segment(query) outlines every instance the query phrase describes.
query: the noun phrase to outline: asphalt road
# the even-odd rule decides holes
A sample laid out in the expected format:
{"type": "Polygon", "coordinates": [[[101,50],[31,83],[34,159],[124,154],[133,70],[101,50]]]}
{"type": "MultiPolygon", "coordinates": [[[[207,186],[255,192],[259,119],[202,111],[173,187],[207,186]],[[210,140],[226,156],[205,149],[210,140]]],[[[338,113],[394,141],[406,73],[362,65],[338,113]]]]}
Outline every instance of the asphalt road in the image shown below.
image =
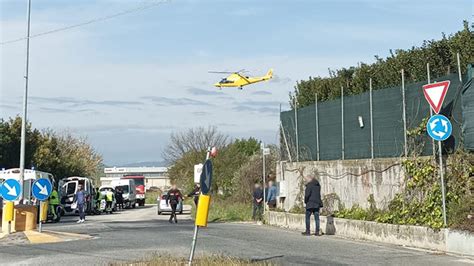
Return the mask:
{"type": "MultiPolygon", "coordinates": [[[[50,244],[0,246],[0,265],[105,265],[115,262],[130,262],[144,259],[158,253],[188,256],[193,233],[193,224],[188,215],[181,215],[178,224],[169,224],[166,216],[157,216],[156,207],[145,207],[111,215],[89,216],[85,224],[75,224],[77,217],[66,217],[62,223],[45,225],[45,229],[65,232],[89,234],[95,237],[94,239],[50,244]]],[[[253,259],[268,259],[282,265],[445,265],[473,265],[474,261],[467,258],[431,253],[426,251],[410,249],[397,246],[343,239],[334,236],[304,237],[299,233],[272,227],[234,223],[211,223],[208,228],[200,230],[196,252],[197,256],[204,254],[220,254],[253,259]]]]}

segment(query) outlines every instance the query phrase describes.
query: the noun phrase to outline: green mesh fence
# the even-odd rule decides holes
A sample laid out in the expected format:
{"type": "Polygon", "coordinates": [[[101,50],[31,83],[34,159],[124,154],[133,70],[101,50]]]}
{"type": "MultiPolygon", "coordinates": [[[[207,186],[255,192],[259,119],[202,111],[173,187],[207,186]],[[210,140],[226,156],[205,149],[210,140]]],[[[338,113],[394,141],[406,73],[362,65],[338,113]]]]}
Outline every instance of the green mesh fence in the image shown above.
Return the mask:
{"type": "Polygon", "coordinates": [[[473,65],[469,65],[468,70],[467,81],[465,84],[461,93],[463,122],[462,129],[464,140],[464,147],[469,150],[474,151],[474,94],[473,69],[473,65]]]}
{"type": "MultiPolygon", "coordinates": [[[[342,143],[341,99],[337,99],[318,103],[319,160],[334,160],[343,158],[348,159],[371,158],[371,143],[370,100],[369,91],[364,93],[344,97],[344,149],[342,143]]],[[[402,86],[373,91],[373,123],[374,145],[373,149],[375,158],[396,157],[404,154],[405,144],[404,138],[402,86]]],[[[453,136],[443,142],[443,149],[448,150],[454,150],[462,144],[463,134],[465,147],[474,150],[474,88],[463,88],[456,73],[447,76],[431,79],[435,81],[450,80],[451,84],[440,113],[450,118],[453,125],[453,136]],[[466,119],[466,123],[463,127],[462,120],[466,119]]],[[[298,109],[297,113],[298,125],[298,149],[296,149],[295,118],[294,110],[282,112],[280,116],[286,139],[282,137],[282,151],[285,155],[289,149],[292,159],[296,160],[299,149],[299,161],[317,160],[316,119],[316,109],[315,104],[298,109]]],[[[423,95],[422,86],[427,82],[408,83],[405,88],[407,130],[418,127],[424,119],[430,116],[430,108],[423,95]]],[[[433,155],[432,139],[426,134],[415,138],[407,137],[408,150],[416,149],[424,155],[433,155]]]]}

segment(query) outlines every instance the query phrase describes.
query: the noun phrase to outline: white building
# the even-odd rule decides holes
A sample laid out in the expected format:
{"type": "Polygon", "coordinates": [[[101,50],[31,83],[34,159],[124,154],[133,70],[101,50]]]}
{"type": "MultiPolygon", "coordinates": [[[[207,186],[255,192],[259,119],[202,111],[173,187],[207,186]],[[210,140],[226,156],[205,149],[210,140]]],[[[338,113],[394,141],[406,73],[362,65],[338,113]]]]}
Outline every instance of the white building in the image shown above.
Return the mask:
{"type": "Polygon", "coordinates": [[[109,185],[112,180],[121,178],[124,176],[145,176],[145,185],[146,189],[151,189],[149,188],[156,187],[162,189],[166,188],[170,186],[170,182],[169,178],[167,174],[168,168],[166,167],[115,167],[111,168],[105,168],[104,171],[105,177],[102,177],[101,180],[102,185],[109,185]]]}

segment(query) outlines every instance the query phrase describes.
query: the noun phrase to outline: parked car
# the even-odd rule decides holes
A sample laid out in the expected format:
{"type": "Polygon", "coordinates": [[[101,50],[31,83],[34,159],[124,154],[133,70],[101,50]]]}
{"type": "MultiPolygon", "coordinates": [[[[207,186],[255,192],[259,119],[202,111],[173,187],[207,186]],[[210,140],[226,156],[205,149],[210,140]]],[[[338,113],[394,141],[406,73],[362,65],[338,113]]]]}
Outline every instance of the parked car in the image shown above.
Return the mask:
{"type": "MultiPolygon", "coordinates": [[[[171,213],[172,209],[171,210],[171,206],[166,204],[166,199],[167,195],[165,193],[157,198],[157,203],[158,215],[160,215],[163,213],[171,213]]],[[[181,201],[179,201],[176,211],[177,213],[182,214],[183,212],[183,202],[181,201]]]]}

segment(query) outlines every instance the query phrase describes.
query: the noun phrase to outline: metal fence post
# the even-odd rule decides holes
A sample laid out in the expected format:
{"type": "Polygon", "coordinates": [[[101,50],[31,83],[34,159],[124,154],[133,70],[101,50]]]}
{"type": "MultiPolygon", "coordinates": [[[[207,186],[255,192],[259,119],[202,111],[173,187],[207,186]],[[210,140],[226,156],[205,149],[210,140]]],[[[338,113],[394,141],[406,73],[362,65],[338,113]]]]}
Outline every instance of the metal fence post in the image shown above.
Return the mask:
{"type": "Polygon", "coordinates": [[[461,70],[460,55],[458,51],[457,55],[457,59],[458,71],[459,80],[462,84],[462,75],[461,70]]]}
{"type": "Polygon", "coordinates": [[[318,109],[318,96],[316,92],[315,97],[315,122],[316,132],[315,133],[316,137],[316,158],[318,162],[320,159],[320,155],[319,138],[319,126],[318,109]]]}
{"type": "Polygon", "coordinates": [[[406,107],[405,88],[405,84],[404,69],[401,70],[402,86],[402,99],[403,111],[402,109],[403,121],[404,139],[404,156],[408,156],[407,136],[407,130],[406,111],[406,107]]]}
{"type": "Polygon", "coordinates": [[[287,141],[285,130],[282,123],[281,124],[281,119],[280,122],[280,126],[283,136],[283,137],[287,151],[289,160],[291,161],[289,162],[292,162],[292,158],[291,153],[288,142],[287,141]]]}
{"type": "Polygon", "coordinates": [[[374,138],[373,119],[373,94],[372,96],[373,91],[372,82],[372,78],[370,78],[369,81],[369,97],[370,115],[370,123],[371,147],[371,159],[374,159],[374,138]]]}
{"type": "Polygon", "coordinates": [[[295,124],[295,135],[296,141],[295,139],[296,145],[296,161],[299,162],[299,145],[298,128],[298,118],[297,103],[297,99],[295,95],[294,102],[294,106],[295,124]]]}
{"type": "Polygon", "coordinates": [[[341,140],[342,156],[342,160],[346,159],[345,158],[345,151],[344,134],[344,99],[343,86],[341,86],[341,140]]]}

